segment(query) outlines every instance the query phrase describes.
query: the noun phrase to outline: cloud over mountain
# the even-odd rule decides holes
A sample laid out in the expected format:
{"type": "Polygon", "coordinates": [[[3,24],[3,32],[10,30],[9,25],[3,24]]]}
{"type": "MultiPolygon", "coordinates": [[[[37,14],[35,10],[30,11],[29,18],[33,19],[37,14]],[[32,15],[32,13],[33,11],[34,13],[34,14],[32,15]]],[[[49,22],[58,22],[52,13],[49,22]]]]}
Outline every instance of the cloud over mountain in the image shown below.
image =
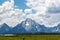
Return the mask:
{"type": "Polygon", "coordinates": [[[59,19],[60,15],[60,4],[59,6],[60,2],[59,0],[27,0],[27,1],[26,5],[30,7],[32,7],[30,8],[37,11],[35,12],[37,13],[28,15],[28,17],[34,20],[38,23],[42,25],[45,25],[47,27],[52,27],[57,26],[60,22],[60,17],[59,19]]]}
{"type": "Polygon", "coordinates": [[[26,5],[31,8],[27,9],[24,9],[26,10],[20,9],[15,8],[14,1],[15,0],[9,0],[11,1],[6,1],[3,3],[2,4],[1,6],[0,4],[0,25],[4,23],[5,23],[10,26],[13,27],[25,20],[25,19],[30,18],[34,20],[38,23],[42,25],[45,25],[47,27],[52,27],[57,26],[60,22],[60,17],[59,19],[60,15],[60,4],[59,6],[60,2],[59,0],[26,0],[26,5]],[[33,11],[32,10],[34,10],[34,14],[33,11]]]}

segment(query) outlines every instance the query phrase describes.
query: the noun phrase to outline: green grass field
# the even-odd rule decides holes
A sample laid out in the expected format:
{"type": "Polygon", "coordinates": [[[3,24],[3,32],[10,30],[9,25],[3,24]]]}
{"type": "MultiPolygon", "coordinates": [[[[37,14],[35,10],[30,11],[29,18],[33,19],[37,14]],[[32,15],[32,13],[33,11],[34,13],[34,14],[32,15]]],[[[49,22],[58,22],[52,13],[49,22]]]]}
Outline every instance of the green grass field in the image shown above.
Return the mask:
{"type": "Polygon", "coordinates": [[[4,36],[0,36],[0,40],[60,40],[60,35],[22,35],[18,36],[11,36],[13,37],[9,36],[11,37],[7,36],[6,37],[4,36]]]}

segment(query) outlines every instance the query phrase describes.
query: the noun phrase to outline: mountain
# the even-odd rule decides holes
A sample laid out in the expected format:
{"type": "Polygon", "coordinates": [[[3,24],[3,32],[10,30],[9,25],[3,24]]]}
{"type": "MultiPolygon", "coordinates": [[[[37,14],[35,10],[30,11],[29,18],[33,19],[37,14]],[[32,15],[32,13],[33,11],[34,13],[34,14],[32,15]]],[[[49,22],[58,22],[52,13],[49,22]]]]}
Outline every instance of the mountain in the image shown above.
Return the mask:
{"type": "Polygon", "coordinates": [[[46,27],[45,33],[60,33],[60,23],[58,26],[52,27],[46,27]]]}
{"type": "Polygon", "coordinates": [[[8,26],[8,25],[4,23],[3,25],[0,25],[0,34],[16,34],[29,33],[60,33],[60,23],[58,26],[52,27],[46,27],[43,25],[38,24],[38,23],[33,20],[29,18],[25,19],[27,20],[21,22],[21,23],[16,25],[16,26],[12,28],[8,26]]]}
{"type": "Polygon", "coordinates": [[[0,30],[0,34],[4,34],[7,33],[8,30],[9,32],[10,28],[7,24],[3,23],[5,24],[1,25],[0,30]]]}
{"type": "Polygon", "coordinates": [[[0,29],[0,33],[4,33],[11,34],[16,34],[19,33],[17,34],[22,33],[42,33],[47,32],[51,32],[50,29],[49,27],[49,29],[47,28],[43,25],[41,25],[37,23],[33,20],[29,18],[25,19],[27,20],[21,22],[21,23],[17,25],[13,28],[10,28],[7,24],[3,24],[1,28],[0,29]]]}
{"type": "Polygon", "coordinates": [[[25,28],[26,31],[30,33],[34,33],[38,31],[37,30],[36,26],[35,21],[32,20],[28,18],[26,20],[21,23],[21,26],[25,28]]]}
{"type": "Polygon", "coordinates": [[[26,28],[24,29],[26,30],[30,33],[36,33],[41,32],[45,32],[46,28],[44,25],[41,25],[37,23],[33,20],[29,18],[26,19],[26,20],[21,23],[22,27],[26,28]]]}
{"type": "Polygon", "coordinates": [[[33,20],[28,18],[26,20],[21,22],[21,23],[17,25],[13,28],[10,30],[6,32],[9,33],[19,33],[17,34],[22,33],[36,33],[41,32],[45,32],[46,29],[47,28],[42,25],[40,25],[33,20]]]}
{"type": "Polygon", "coordinates": [[[46,27],[43,25],[38,24],[38,23],[31,19],[28,18],[20,24],[22,24],[22,28],[23,26],[28,32],[33,33],[37,33],[35,32],[40,33],[60,33],[60,23],[58,26],[52,27],[46,27]]]}
{"type": "Polygon", "coordinates": [[[52,31],[50,32],[54,33],[52,32],[56,33],[60,33],[60,24],[57,24],[59,25],[49,29],[52,31]]]}
{"type": "Polygon", "coordinates": [[[9,31],[7,32],[10,33],[36,33],[37,31],[37,30],[36,26],[35,21],[32,20],[28,18],[29,19],[25,19],[27,20],[21,22],[21,23],[17,25],[9,31]]]}
{"type": "Polygon", "coordinates": [[[9,31],[6,33],[13,34],[20,34],[28,32],[25,30],[26,29],[22,27],[21,24],[19,24],[17,25],[9,31]]]}

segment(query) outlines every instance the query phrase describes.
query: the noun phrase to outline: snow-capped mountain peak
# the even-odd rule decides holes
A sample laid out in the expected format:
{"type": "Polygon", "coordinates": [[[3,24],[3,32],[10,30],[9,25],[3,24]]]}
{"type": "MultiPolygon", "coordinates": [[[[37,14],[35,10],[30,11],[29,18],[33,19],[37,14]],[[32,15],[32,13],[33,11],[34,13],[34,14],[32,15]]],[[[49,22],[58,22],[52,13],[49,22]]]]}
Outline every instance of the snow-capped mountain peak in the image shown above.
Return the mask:
{"type": "Polygon", "coordinates": [[[22,27],[26,28],[24,29],[26,30],[32,32],[30,31],[35,31],[33,32],[37,31],[35,21],[31,19],[28,18],[20,24],[22,24],[22,27]]]}

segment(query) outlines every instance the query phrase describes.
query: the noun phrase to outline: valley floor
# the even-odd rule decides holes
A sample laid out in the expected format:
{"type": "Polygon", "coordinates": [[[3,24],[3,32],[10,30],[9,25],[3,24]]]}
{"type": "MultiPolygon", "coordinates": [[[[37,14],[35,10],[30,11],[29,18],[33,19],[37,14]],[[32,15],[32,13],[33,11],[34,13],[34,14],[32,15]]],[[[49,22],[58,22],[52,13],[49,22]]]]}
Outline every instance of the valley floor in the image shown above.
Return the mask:
{"type": "Polygon", "coordinates": [[[20,35],[18,36],[0,36],[0,40],[60,40],[60,35],[20,35]]]}

